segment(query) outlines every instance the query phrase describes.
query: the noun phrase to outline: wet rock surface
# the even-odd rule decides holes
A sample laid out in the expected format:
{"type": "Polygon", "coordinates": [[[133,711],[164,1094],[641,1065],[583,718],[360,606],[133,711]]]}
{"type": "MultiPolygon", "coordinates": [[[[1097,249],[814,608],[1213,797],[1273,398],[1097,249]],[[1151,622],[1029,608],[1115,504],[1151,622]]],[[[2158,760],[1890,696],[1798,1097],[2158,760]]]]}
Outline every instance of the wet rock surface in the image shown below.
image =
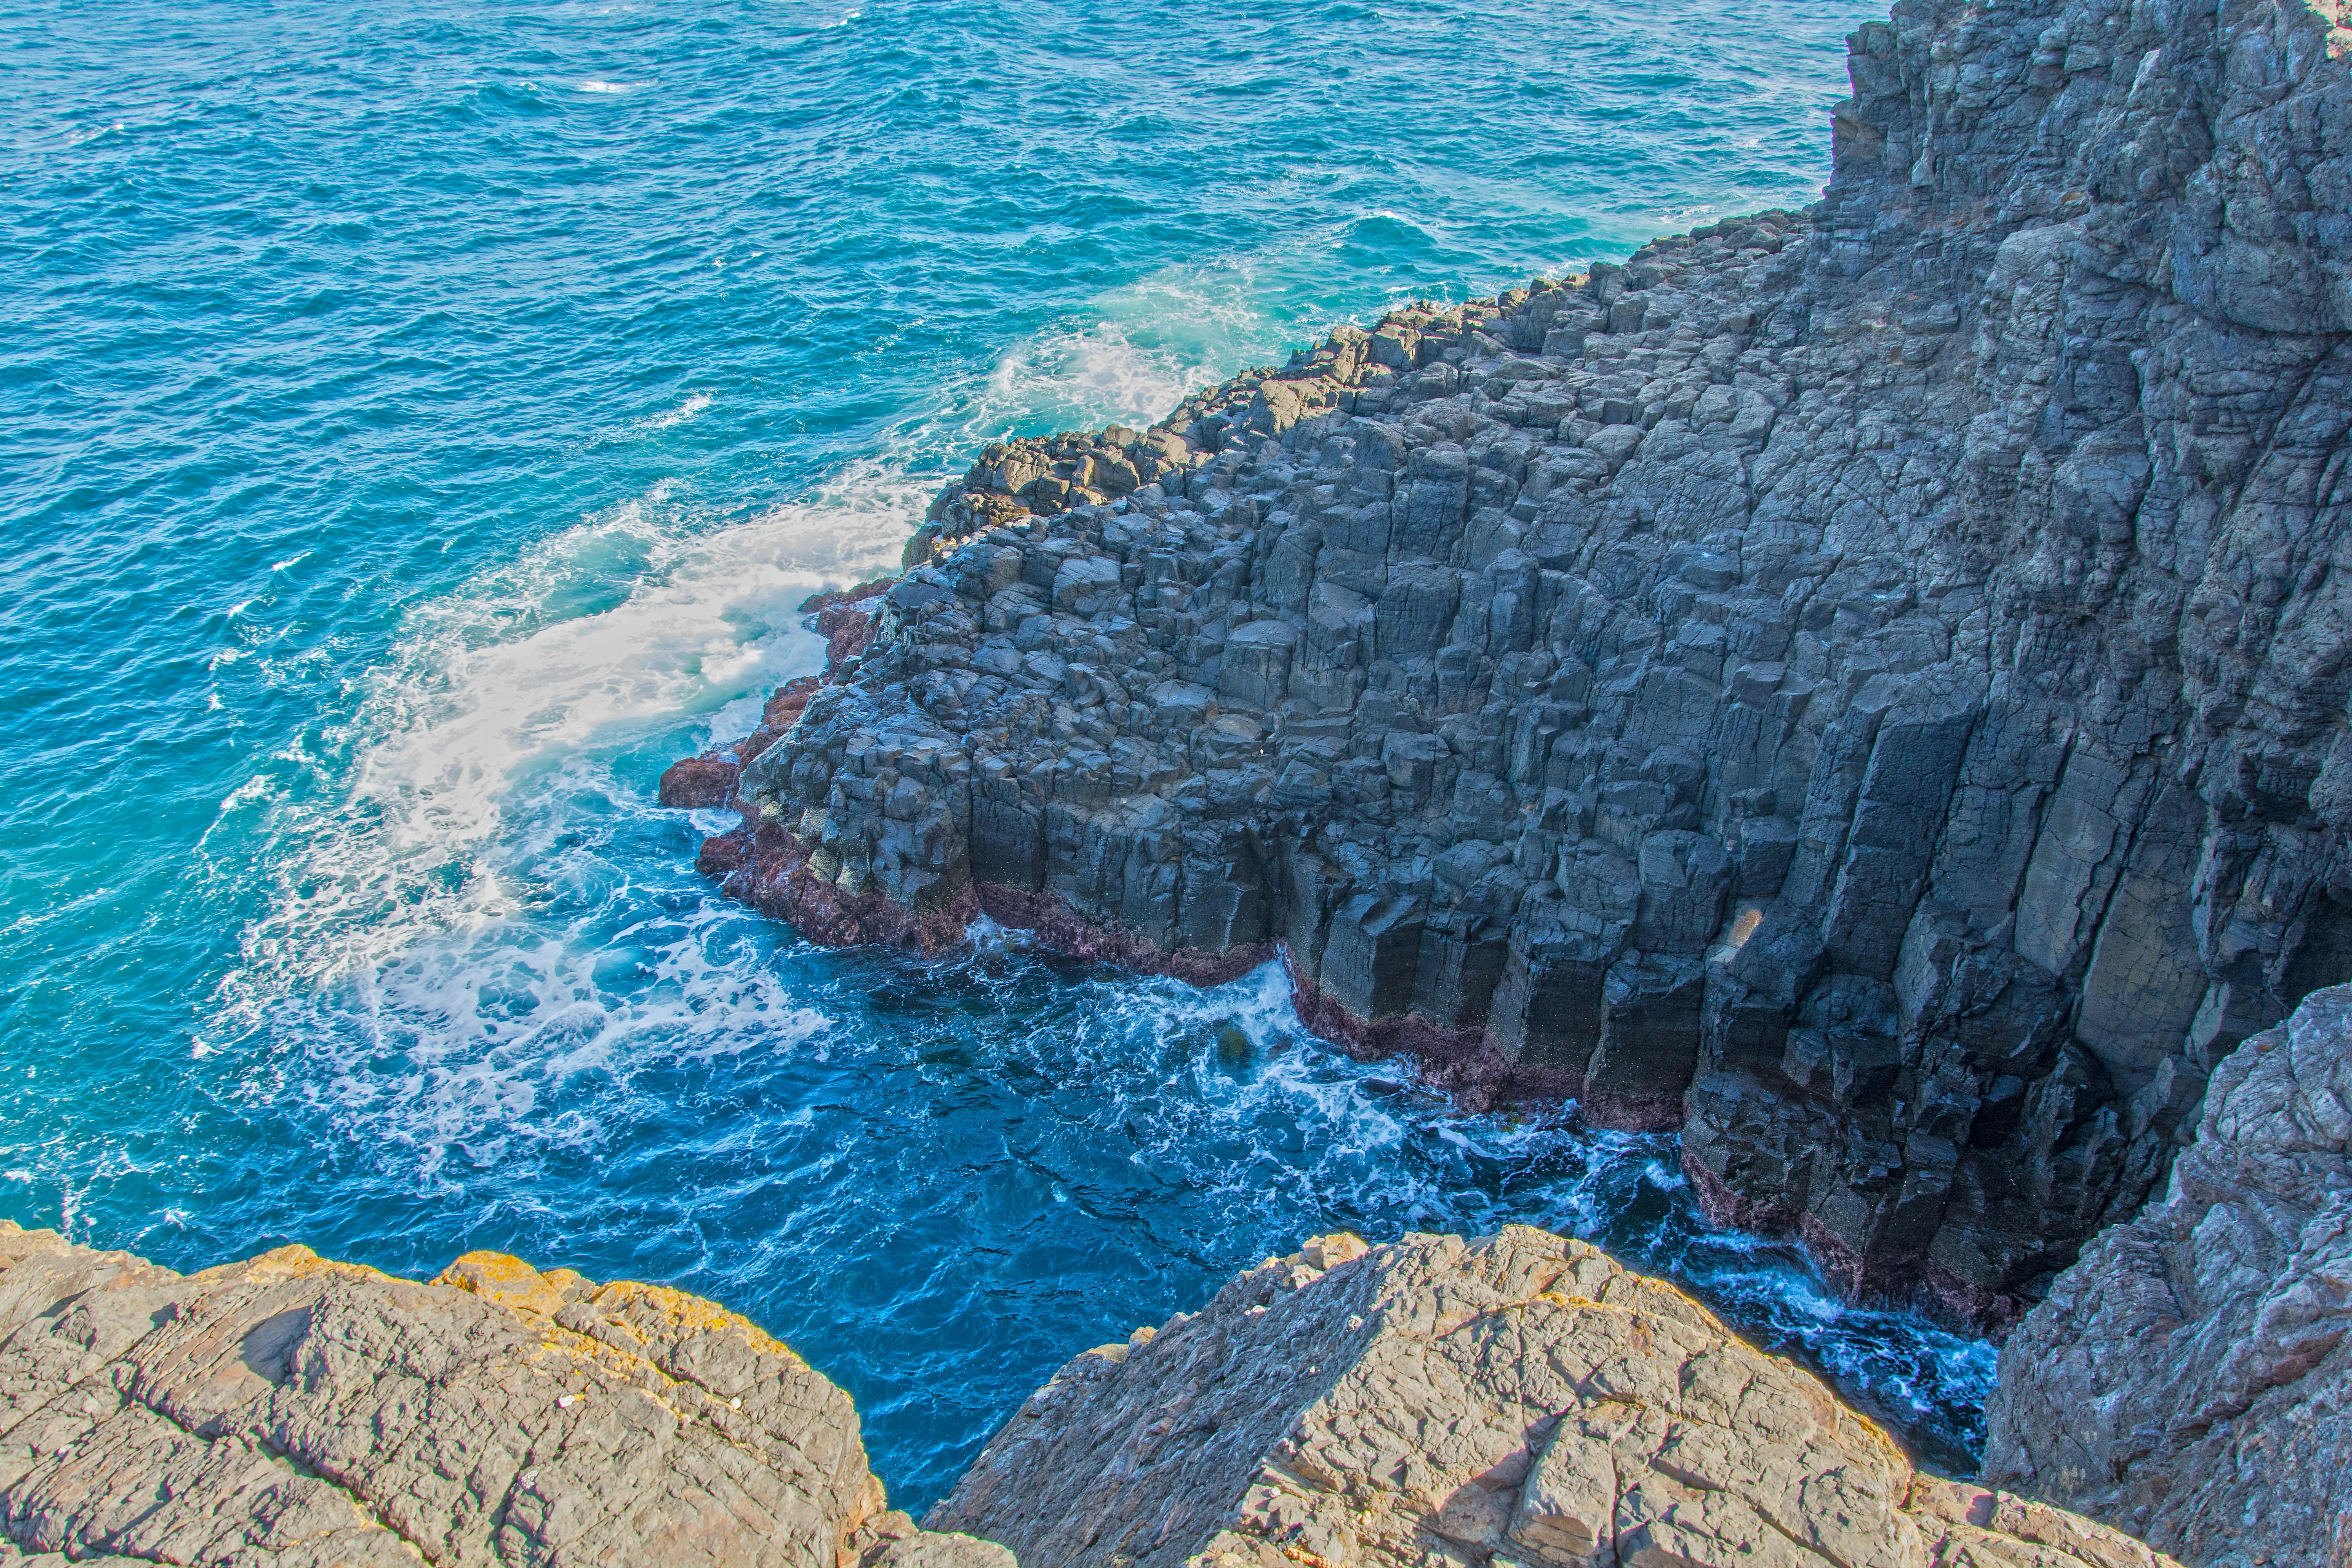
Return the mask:
{"type": "Polygon", "coordinates": [[[1162,425],[995,446],[945,495],[792,731],[740,768],[745,828],[705,850],[706,868],[821,940],[945,943],[990,902],[1059,922],[1080,949],[1210,975],[1280,944],[1318,1028],[1369,1048],[1412,1047],[1464,1094],[1573,1094],[1597,1121],[1682,1130],[1686,1163],[1718,1218],[1800,1234],[1851,1289],[1928,1293],[1962,1319],[2011,1321],[2100,1226],[2128,1216],[2162,1178],[2222,1057],[2315,986],[2352,975],[2352,747],[2341,452],[2352,409],[2342,34],[2303,4],[1935,3],[1859,30],[1824,201],[1662,239],[1620,265],[1455,310],[1412,309],[1190,400],[1162,425]]]}
{"type": "Polygon", "coordinates": [[[2195,1141],[2176,1161],[2167,1192],[2131,1223],[2100,1235],[2008,1340],[1989,1414],[1988,1476],[2106,1518],[2191,1561],[2211,1566],[2265,1563],[2304,1568],[2343,1563],[2352,1547],[2352,986],[2315,993],[2287,1022],[2245,1043],[2215,1071],[2195,1141]]]}
{"type": "Polygon", "coordinates": [[[903,1515],[885,1514],[847,1395],[748,1321],[683,1292],[630,1283],[598,1285],[562,1269],[542,1275],[510,1257],[474,1252],[425,1285],[286,1248],[185,1277],[125,1253],[95,1251],[0,1220],[0,1562],[139,1560],[196,1565],[593,1563],[852,1565],[886,1559],[937,1568],[1012,1568],[1000,1548],[919,1535],[903,1515]]]}
{"type": "Polygon", "coordinates": [[[1916,1471],[1888,1436],[1801,1369],[1753,1349],[1672,1286],[1625,1271],[1591,1246],[1518,1226],[1481,1241],[1423,1236],[1369,1250],[1353,1236],[1328,1236],[1235,1279],[1201,1312],[1075,1358],[1014,1416],[926,1523],[1003,1542],[1030,1568],[1178,1568],[1512,1563],[1550,1568],[1702,1564],[2153,1568],[2168,1561],[2121,1533],[2058,1509],[1916,1471]]]}

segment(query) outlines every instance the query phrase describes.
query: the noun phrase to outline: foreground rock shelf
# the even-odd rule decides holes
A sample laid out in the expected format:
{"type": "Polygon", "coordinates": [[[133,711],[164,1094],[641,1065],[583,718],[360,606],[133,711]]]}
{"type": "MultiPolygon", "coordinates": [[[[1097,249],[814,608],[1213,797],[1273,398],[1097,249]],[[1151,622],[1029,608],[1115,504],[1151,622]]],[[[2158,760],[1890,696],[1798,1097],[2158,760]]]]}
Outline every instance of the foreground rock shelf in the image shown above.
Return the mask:
{"type": "Polygon", "coordinates": [[[705,759],[679,788],[747,813],[702,858],[729,889],[827,940],[946,943],[981,910],[1072,951],[1210,979],[1284,952],[1310,1023],[1366,1050],[1408,1049],[1460,1094],[1574,1096],[1603,1123],[1681,1130],[1685,1163],[1717,1217],[1801,1235],[1849,1289],[1931,1292],[1953,1317],[1997,1328],[2032,1304],[2088,1237],[2158,1190],[2222,1057],[2316,986],[2352,977],[2351,577],[2341,456],[2352,420],[2352,246],[2344,199],[2352,110],[2335,15],[2298,2],[1909,1],[1854,36],[1832,184],[1817,207],[1712,225],[1584,274],[1454,310],[1410,309],[1192,399],[1158,426],[994,446],[931,510],[901,582],[832,615],[833,670],[773,710],[755,749],[705,759]]]}
{"type": "Polygon", "coordinates": [[[2118,1525],[2203,1568],[2338,1568],[2352,1522],[2352,987],[2334,987],[2230,1056],[2161,1201],[2095,1240],[2004,1346],[1983,1488],[1917,1472],[1890,1436],[1797,1365],[1754,1349],[1673,1286],[1630,1272],[1591,1246],[1519,1226],[1483,1240],[1414,1236],[1381,1247],[1334,1235],[1237,1277],[1202,1311],[1076,1358],[1014,1415],[922,1528],[886,1509],[846,1395],[749,1321],[688,1294],[470,1254],[423,1284],[287,1248],[191,1276],[0,1221],[0,1563],[130,1559],[191,1564],[776,1564],[797,1568],[1016,1568],[1008,1548],[1031,1568],[2152,1568],[2168,1562],[2118,1525]]]}
{"type": "Polygon", "coordinates": [[[1625,1270],[1591,1245],[1515,1226],[1482,1241],[1423,1236],[1370,1249],[1354,1236],[1326,1237],[1234,1279],[1202,1312],[1076,1357],[1012,1420],[926,1522],[1002,1541],[1030,1568],[1435,1568],[1478,1563],[1622,1568],[1914,1568],[1973,1563],[1979,1568],[2154,1568],[2169,1561],[2120,1532],[2046,1505],[1917,1472],[1889,1436],[1793,1363],[1753,1349],[1680,1290],[1625,1270]]]}
{"type": "Polygon", "coordinates": [[[1478,1243],[1433,1236],[1377,1248],[1339,1235],[1238,1277],[1202,1312],[1077,1358],[1022,1409],[922,1529],[884,1509],[847,1396],[749,1322],[693,1296],[470,1254],[425,1285],[286,1248],[189,1277],[0,1222],[0,1563],[137,1560],[208,1565],[525,1564],[779,1564],[800,1568],[1010,1568],[1126,1564],[1336,1568],[1339,1564],[1907,1568],[2158,1568],[2168,1561],[2116,1531],[2048,1506],[1916,1473],[1892,1439],[1801,1369],[1748,1347],[1679,1290],[1623,1270],[1590,1246],[1517,1226],[1478,1243]]]}
{"type": "Polygon", "coordinates": [[[1013,1568],[1002,1548],[919,1532],[904,1516],[886,1513],[848,1396],[749,1321],[683,1292],[630,1283],[598,1286],[565,1270],[541,1275],[509,1257],[471,1253],[425,1285],[286,1247],[187,1277],[124,1253],[94,1251],[0,1220],[0,1563],[138,1560],[222,1568],[498,1563],[835,1568],[1013,1568]]]}

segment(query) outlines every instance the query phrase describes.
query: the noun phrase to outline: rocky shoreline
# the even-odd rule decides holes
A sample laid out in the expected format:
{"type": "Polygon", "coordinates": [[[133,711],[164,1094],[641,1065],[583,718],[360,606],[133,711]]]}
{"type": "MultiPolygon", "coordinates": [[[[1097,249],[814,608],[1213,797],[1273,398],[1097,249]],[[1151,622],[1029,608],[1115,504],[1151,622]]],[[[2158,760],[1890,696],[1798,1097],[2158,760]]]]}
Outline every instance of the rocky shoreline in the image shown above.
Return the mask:
{"type": "Polygon", "coordinates": [[[2336,987],[2233,1052],[2162,1202],[2100,1237],[2009,1338],[1992,1406],[1985,1485],[1934,1477],[1809,1371],[1753,1347],[1673,1285],[1633,1273],[1591,1245],[1517,1226],[1485,1239],[1410,1235],[1382,1247],[1329,1235],[1235,1277],[1202,1310],[1076,1356],[1016,1412],[922,1524],[887,1509],[847,1395],[753,1324],[695,1296],[472,1252],[425,1284],[285,1247],[190,1276],[0,1220],[0,1565],[146,1560],[204,1568],[401,1563],[786,1565],[802,1568],[2336,1568],[2352,1526],[2352,987],[2336,987]]]}
{"type": "Polygon", "coordinates": [[[0,1564],[747,1563],[886,1568],[2339,1568],[2352,1558],[2352,30],[2302,0],[1908,0],[1854,36],[1832,180],[1818,206],[1713,224],[1581,274],[1455,308],[1413,307],[1191,399],[1161,424],[994,445],[933,507],[897,577],[813,601],[828,668],[776,692],[752,736],[671,769],[664,802],[740,813],[698,858],[723,889],[824,941],[947,948],[983,914],[1067,952],[1207,983],[1281,957],[1310,1026],[1357,1051],[1410,1053],[1466,1104],[1572,1097],[1598,1122],[1680,1131],[1685,1165],[1714,1217],[1801,1237],[1845,1290],[1916,1298],[2005,1336],[1983,1485],[1930,1476],[1812,1374],[1751,1347],[1685,1294],[1559,1236],[1324,1237],[1239,1276],[1201,1310],[1076,1357],[1013,1417],[924,1525],[887,1509],[846,1395],[754,1324],[689,1295],[470,1253],[423,1283],[286,1248],[188,1276],[0,1221],[0,1564]]]}
{"type": "Polygon", "coordinates": [[[1801,1237],[1850,1292],[1925,1297],[1959,1321],[2013,1323],[2099,1229],[2129,1217],[2163,1182],[2220,1060],[2316,987],[2352,976],[2351,624],[2337,458],[2352,423],[2352,319],[2337,126],[2352,110],[2332,20],[2296,2],[2189,10],[2081,0],[1990,6],[1916,0],[1855,34],[1832,184],[1816,207],[1711,225],[1581,274],[1452,310],[1413,307],[1191,399],[1160,425],[995,445],[932,507],[899,581],[832,611],[849,637],[792,726],[740,764],[744,828],[705,847],[706,868],[817,940],[950,943],[974,912],[1039,928],[1068,952],[1209,979],[1282,952],[1316,1028],[1357,1048],[1412,1050],[1465,1098],[1575,1097],[1601,1123],[1680,1130],[1686,1164],[1716,1218],[1801,1237]]]}

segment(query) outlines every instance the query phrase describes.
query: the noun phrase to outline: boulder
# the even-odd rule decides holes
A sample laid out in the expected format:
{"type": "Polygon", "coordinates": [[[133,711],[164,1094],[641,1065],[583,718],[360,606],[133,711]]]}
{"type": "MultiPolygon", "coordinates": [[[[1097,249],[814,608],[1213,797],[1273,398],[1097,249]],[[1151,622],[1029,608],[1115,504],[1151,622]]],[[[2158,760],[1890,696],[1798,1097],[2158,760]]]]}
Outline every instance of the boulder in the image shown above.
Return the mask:
{"type": "Polygon", "coordinates": [[[733,797],[741,769],[740,763],[722,755],[702,754],[677,761],[661,774],[657,786],[657,804],[666,808],[688,809],[722,807],[733,797]]]}
{"type": "Polygon", "coordinates": [[[1674,1286],[1630,1272],[1588,1244],[1516,1226],[1482,1240],[1421,1235],[1373,1248],[1349,1235],[1328,1236],[1234,1279],[1202,1311],[1076,1357],[1023,1406],[925,1523],[1000,1540],[1034,1568],[2159,1568],[2168,1561],[2121,1532],[2042,1503],[1917,1471],[1891,1437],[1802,1368],[1756,1350],[1674,1286]]]}

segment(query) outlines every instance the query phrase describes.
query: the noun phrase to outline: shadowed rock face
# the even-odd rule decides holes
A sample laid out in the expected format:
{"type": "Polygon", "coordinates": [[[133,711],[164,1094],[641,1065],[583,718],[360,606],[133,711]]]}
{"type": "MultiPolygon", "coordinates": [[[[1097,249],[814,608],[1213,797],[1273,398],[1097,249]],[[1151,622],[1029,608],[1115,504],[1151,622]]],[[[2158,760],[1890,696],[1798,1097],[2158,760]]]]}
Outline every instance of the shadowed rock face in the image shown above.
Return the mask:
{"type": "Polygon", "coordinates": [[[2215,1071],[2195,1141],[2176,1161],[2166,1194],[2132,1222],[2100,1235],[2007,1341],[1989,1415],[1988,1476],[2097,1514],[2209,1568],[2323,1568],[2352,1555],[2352,986],[2310,996],[2286,1023],[2242,1045],[2215,1071]]]}
{"type": "Polygon", "coordinates": [[[500,1254],[469,1253],[427,1285],[323,1259],[298,1246],[184,1278],[125,1253],[94,1251],[0,1220],[0,1561],[48,1563],[100,1559],[286,1568],[380,1564],[646,1564],[798,1568],[1013,1568],[1003,1551],[982,1542],[920,1535],[904,1515],[884,1513],[848,1396],[749,1321],[677,1290],[538,1271],[500,1254]]]}
{"type": "Polygon", "coordinates": [[[1202,967],[1281,942],[1318,1027],[1447,1063],[1445,1082],[1576,1094],[1599,1121],[1683,1128],[1686,1163],[1717,1215],[1799,1232],[1851,1287],[1931,1290],[1960,1316],[2003,1322],[2161,1177],[2221,1056],[2352,965],[2345,437],[2352,408],[2344,34],[2302,3],[1918,2],[1857,33],[1825,200],[1660,241],[1623,265],[1446,312],[1413,309],[1192,400],[1160,427],[998,446],[940,500],[858,653],[740,780],[750,824],[710,863],[759,900],[839,940],[941,941],[992,897],[1062,904],[1066,924],[1202,967]]]}
{"type": "Polygon", "coordinates": [[[1480,1241],[1426,1236],[1369,1250],[1353,1236],[1328,1237],[1234,1279],[1202,1312],[1075,1358],[1011,1420],[926,1523],[1003,1541],[1031,1568],[1292,1568],[1516,1564],[1537,1568],[1674,1568],[1733,1563],[1776,1568],[2158,1568],[2169,1563],[2126,1536],[2060,1510],[1916,1472],[1890,1438],[1805,1372],[1750,1347],[1673,1287],[1623,1270],[1592,1247],[1521,1226],[1480,1241]]]}

